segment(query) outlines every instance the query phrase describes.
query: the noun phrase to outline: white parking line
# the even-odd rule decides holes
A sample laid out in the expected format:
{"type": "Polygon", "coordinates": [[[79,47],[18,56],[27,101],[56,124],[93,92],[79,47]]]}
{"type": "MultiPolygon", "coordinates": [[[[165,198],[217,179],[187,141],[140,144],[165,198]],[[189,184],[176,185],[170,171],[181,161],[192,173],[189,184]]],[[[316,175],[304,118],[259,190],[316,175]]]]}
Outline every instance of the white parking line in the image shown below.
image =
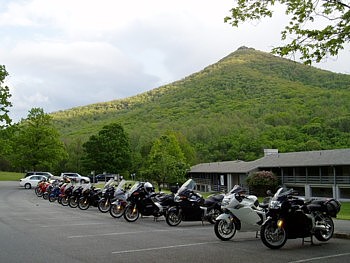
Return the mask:
{"type": "Polygon", "coordinates": [[[188,244],[176,245],[161,247],[148,248],[142,249],[129,250],[121,251],[117,251],[111,253],[113,254],[118,254],[131,253],[140,252],[156,250],[170,249],[182,247],[185,247],[196,246],[209,244],[218,243],[221,241],[216,241],[214,242],[210,242],[196,243],[188,244]]]}
{"type": "Polygon", "coordinates": [[[318,257],[306,259],[294,261],[287,262],[290,263],[298,263],[309,262],[318,260],[322,259],[333,258],[346,256],[350,255],[350,253],[346,253],[342,254],[338,254],[326,256],[320,257],[318,257]]]}
{"type": "Polygon", "coordinates": [[[46,225],[40,226],[44,228],[53,227],[60,227],[64,226],[62,227],[75,226],[81,226],[96,225],[101,225],[106,223],[77,223],[73,224],[71,223],[67,223],[65,224],[58,224],[46,225]]]}
{"type": "Polygon", "coordinates": [[[106,236],[120,235],[137,234],[141,233],[156,232],[164,232],[177,231],[181,231],[181,229],[171,229],[167,230],[163,229],[165,230],[155,230],[139,231],[121,232],[108,233],[102,234],[96,234],[84,235],[68,236],[67,238],[71,239],[76,238],[83,238],[89,237],[106,236]]]}

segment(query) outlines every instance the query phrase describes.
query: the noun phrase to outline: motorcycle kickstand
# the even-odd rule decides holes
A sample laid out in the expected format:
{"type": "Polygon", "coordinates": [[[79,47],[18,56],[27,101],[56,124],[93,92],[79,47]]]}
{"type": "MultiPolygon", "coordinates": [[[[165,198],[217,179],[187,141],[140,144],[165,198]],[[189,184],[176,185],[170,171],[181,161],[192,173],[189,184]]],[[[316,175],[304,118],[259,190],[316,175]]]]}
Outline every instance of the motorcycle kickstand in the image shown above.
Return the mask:
{"type": "Polygon", "coordinates": [[[305,240],[305,236],[303,239],[302,237],[302,245],[304,245],[304,243],[309,242],[307,243],[311,243],[311,245],[314,245],[313,239],[313,235],[310,236],[310,241],[305,240]]]}

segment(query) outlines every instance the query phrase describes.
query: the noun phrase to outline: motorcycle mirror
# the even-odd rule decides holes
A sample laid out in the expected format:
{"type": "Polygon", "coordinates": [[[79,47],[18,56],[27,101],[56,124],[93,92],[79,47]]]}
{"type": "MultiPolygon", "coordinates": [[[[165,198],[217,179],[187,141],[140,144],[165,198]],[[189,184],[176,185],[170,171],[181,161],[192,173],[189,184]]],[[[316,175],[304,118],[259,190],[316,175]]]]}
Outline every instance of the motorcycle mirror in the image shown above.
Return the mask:
{"type": "Polygon", "coordinates": [[[272,196],[272,194],[271,190],[267,190],[267,192],[266,192],[268,196],[272,196]]]}

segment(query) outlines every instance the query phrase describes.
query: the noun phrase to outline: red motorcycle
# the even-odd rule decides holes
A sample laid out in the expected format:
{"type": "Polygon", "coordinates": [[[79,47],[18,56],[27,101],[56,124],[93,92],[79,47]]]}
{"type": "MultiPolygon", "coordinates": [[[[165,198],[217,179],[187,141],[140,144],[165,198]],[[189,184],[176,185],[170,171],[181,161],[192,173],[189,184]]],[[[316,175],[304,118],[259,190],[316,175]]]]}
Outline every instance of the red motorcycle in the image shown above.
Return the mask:
{"type": "Polygon", "coordinates": [[[46,191],[46,190],[50,184],[47,180],[46,178],[45,178],[41,180],[35,188],[35,193],[38,197],[42,197],[43,195],[46,191]]]}

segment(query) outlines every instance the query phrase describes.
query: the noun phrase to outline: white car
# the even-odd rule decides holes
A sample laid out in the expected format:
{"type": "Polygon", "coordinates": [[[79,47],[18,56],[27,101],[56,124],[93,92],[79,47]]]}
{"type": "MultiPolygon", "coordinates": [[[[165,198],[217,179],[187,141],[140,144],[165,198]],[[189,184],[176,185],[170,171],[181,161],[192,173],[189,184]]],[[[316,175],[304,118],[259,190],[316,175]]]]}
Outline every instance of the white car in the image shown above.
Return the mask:
{"type": "Polygon", "coordinates": [[[75,181],[76,182],[84,183],[88,183],[90,182],[90,178],[89,177],[81,176],[80,174],[76,173],[64,172],[66,173],[61,173],[61,178],[66,177],[67,177],[75,181]]]}
{"type": "Polygon", "coordinates": [[[45,178],[46,180],[47,178],[48,177],[41,175],[32,175],[24,178],[20,179],[20,186],[22,186],[26,189],[31,189],[29,188],[36,187],[38,183],[38,182],[45,178]]]}

